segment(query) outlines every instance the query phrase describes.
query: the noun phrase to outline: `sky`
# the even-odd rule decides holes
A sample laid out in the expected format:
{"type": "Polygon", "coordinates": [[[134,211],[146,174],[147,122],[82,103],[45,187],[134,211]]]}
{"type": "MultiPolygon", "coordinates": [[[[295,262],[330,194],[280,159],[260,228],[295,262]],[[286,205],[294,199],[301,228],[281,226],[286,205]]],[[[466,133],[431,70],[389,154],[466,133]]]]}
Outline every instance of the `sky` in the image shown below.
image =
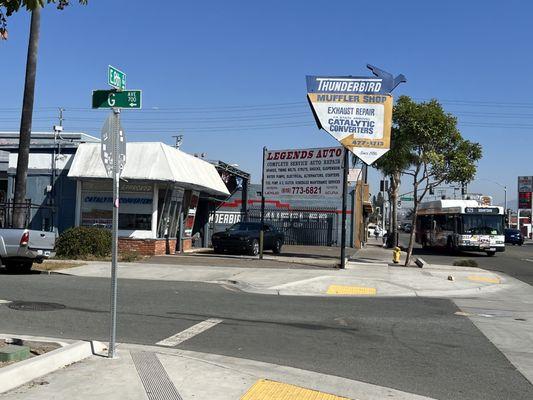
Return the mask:
{"type": "MultiPolygon", "coordinates": [[[[365,64],[373,64],[396,75],[403,73],[409,81],[395,89],[394,97],[405,94],[419,101],[435,98],[441,102],[447,111],[457,116],[463,137],[482,144],[484,156],[479,164],[477,178],[469,187],[469,191],[493,195],[496,202],[503,202],[505,185],[508,189],[509,207],[516,208],[517,175],[532,175],[533,125],[532,25],[533,3],[526,1],[408,1],[306,0],[255,2],[248,1],[152,2],[133,0],[90,0],[86,7],[74,1],[63,12],[47,5],[42,14],[33,131],[50,131],[57,122],[58,107],[64,108],[64,129],[99,136],[107,111],[90,109],[92,89],[107,89],[107,66],[113,65],[126,72],[128,89],[143,89],[143,109],[123,111],[122,121],[129,141],[161,141],[173,145],[173,135],[184,134],[182,150],[192,153],[206,153],[206,158],[223,160],[251,173],[253,182],[261,180],[261,148],[265,146],[270,149],[306,148],[337,145],[335,139],[317,128],[306,100],[305,75],[371,75],[365,64]]],[[[0,131],[19,131],[30,15],[23,11],[8,19],[9,40],[0,42],[0,131]]],[[[379,172],[370,169],[371,192],[375,194],[379,172]]],[[[401,190],[409,191],[406,177],[401,190]]]]}

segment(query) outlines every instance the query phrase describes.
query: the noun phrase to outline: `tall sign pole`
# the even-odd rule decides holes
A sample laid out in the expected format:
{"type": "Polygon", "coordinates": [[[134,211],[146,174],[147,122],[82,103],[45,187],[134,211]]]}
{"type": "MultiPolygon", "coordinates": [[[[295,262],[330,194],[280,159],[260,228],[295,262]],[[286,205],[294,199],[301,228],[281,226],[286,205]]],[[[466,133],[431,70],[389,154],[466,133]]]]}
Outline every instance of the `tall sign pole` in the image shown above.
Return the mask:
{"type": "Polygon", "coordinates": [[[113,115],[112,150],[112,158],[113,196],[112,229],[112,253],[111,276],[110,322],[110,338],[108,350],[108,358],[115,358],[116,330],[117,283],[117,267],[118,245],[118,231],[119,209],[119,189],[120,181],[119,176],[120,172],[119,159],[120,155],[119,151],[120,141],[120,108],[113,108],[113,115]]]}
{"type": "Polygon", "coordinates": [[[112,178],[113,183],[112,194],[113,203],[112,208],[112,250],[110,304],[110,337],[108,349],[108,357],[113,359],[116,355],[116,339],[117,305],[118,290],[117,286],[118,236],[120,196],[120,176],[125,166],[126,160],[126,144],[125,135],[120,120],[121,108],[140,109],[142,102],[142,92],[138,90],[126,90],[126,74],[115,67],[109,66],[108,73],[108,84],[114,88],[110,90],[94,90],[92,96],[92,108],[107,108],[112,110],[111,114],[106,120],[102,129],[101,144],[101,157],[108,177],[112,178]]]}
{"type": "Polygon", "coordinates": [[[346,267],[346,220],[347,198],[346,200],[347,192],[347,185],[349,166],[349,151],[344,147],[343,168],[343,177],[342,200],[342,215],[341,242],[341,261],[340,268],[343,269],[346,267]]]}
{"type": "Polygon", "coordinates": [[[264,173],[265,165],[265,156],[267,149],[266,147],[263,147],[262,168],[261,196],[261,211],[260,220],[261,226],[260,228],[259,259],[263,259],[264,235],[264,224],[265,202],[265,171],[264,173]]]}

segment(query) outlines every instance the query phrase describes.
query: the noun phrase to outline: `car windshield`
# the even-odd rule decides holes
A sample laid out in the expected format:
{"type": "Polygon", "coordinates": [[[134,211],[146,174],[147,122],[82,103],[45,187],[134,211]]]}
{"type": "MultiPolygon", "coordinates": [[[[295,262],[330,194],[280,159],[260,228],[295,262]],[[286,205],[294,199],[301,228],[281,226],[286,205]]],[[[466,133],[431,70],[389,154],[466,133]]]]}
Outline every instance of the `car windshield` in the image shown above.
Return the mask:
{"type": "Polygon", "coordinates": [[[515,229],[507,229],[506,228],[505,233],[510,234],[519,234],[520,232],[519,230],[515,229]]]}
{"type": "Polygon", "coordinates": [[[260,230],[261,224],[259,223],[237,223],[228,228],[228,231],[256,231],[260,230]]]}
{"type": "Polygon", "coordinates": [[[503,215],[478,215],[473,214],[469,215],[462,215],[462,227],[461,234],[472,234],[495,235],[501,235],[503,232],[503,215]]]}

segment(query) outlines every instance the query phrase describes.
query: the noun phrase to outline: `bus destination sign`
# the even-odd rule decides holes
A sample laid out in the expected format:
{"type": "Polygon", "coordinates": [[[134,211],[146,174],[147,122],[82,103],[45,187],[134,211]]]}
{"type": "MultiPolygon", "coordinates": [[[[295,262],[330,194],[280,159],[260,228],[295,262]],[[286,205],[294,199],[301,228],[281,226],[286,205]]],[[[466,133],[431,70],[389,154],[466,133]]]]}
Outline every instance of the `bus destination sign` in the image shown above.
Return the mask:
{"type": "Polygon", "coordinates": [[[495,207],[466,207],[465,209],[465,213],[470,214],[499,214],[500,212],[499,208],[495,207]]]}

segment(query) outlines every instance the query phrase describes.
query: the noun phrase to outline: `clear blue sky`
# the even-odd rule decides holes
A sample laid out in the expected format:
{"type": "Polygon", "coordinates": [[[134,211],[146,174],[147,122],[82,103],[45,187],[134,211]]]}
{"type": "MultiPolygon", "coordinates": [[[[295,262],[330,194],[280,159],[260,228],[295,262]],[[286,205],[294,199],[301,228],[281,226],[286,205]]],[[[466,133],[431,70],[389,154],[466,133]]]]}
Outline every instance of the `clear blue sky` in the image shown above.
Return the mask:
{"type": "MultiPolygon", "coordinates": [[[[508,185],[510,199],[516,199],[516,175],[532,175],[533,86],[532,71],[533,3],[526,1],[383,1],[379,2],[302,0],[257,2],[244,1],[156,2],[129,0],[90,0],[86,8],[72,1],[73,5],[62,12],[49,5],[43,12],[33,131],[49,131],[56,122],[57,107],[65,107],[65,130],[86,132],[98,136],[106,113],[90,109],[91,90],[106,87],[107,64],[113,64],[128,73],[128,88],[144,90],[143,110],[123,112],[123,121],[129,141],[161,141],[173,143],[172,134],[185,134],[183,149],[191,153],[204,152],[211,158],[237,164],[253,174],[254,181],[260,181],[261,146],[274,149],[336,145],[335,140],[315,126],[305,98],[305,74],[343,75],[367,75],[366,64],[371,63],[391,72],[405,74],[409,81],[397,89],[395,95],[406,94],[418,100],[436,98],[442,101],[446,109],[458,116],[463,136],[483,144],[484,156],[477,176],[508,185]]],[[[18,130],[30,15],[22,12],[9,19],[10,40],[0,43],[0,130],[18,130]]],[[[493,183],[480,180],[471,185],[471,190],[493,194],[498,201],[503,201],[503,190],[493,183]]],[[[371,183],[376,181],[377,173],[371,172],[371,183]]]]}

